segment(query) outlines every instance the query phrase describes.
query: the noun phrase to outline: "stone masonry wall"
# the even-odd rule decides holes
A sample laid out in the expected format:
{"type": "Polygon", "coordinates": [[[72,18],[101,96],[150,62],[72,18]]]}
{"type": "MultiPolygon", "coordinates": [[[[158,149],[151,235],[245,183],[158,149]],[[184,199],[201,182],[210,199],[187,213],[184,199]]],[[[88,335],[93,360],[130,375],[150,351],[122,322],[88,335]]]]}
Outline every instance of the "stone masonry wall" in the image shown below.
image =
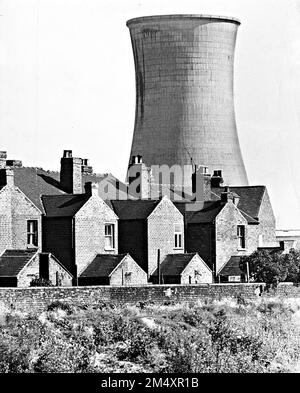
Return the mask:
{"type": "MultiPolygon", "coordinates": [[[[55,287],[33,288],[0,288],[0,302],[7,307],[26,312],[33,312],[46,310],[48,305],[55,301],[67,302],[73,305],[80,306],[85,305],[96,306],[101,302],[108,302],[118,304],[138,304],[138,302],[152,302],[156,304],[167,304],[170,302],[187,302],[207,299],[216,300],[220,300],[224,298],[234,298],[242,296],[247,299],[254,299],[259,298],[260,287],[264,284],[199,284],[197,285],[168,285],[128,286],[102,286],[80,287],[55,287]]],[[[289,283],[280,284],[276,291],[277,292],[263,293],[262,297],[300,298],[300,288],[289,283]]]]}

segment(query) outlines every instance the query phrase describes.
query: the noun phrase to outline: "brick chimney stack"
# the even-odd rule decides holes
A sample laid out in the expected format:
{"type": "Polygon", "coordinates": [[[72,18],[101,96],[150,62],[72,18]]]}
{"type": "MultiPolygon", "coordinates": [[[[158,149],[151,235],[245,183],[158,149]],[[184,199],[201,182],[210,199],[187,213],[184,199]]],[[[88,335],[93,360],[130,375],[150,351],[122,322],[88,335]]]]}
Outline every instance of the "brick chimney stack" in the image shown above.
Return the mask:
{"type": "Polygon", "coordinates": [[[223,182],[222,171],[220,170],[214,170],[213,176],[211,178],[211,187],[214,188],[219,188],[221,187],[223,182]]]}
{"type": "Polygon", "coordinates": [[[4,186],[13,187],[14,185],[14,171],[12,168],[8,167],[4,168],[1,168],[0,171],[0,186],[4,186]]]}
{"type": "Polygon", "coordinates": [[[227,185],[224,190],[225,191],[221,193],[221,201],[225,203],[229,202],[231,200],[233,203],[233,193],[231,192],[229,187],[227,185]]]}
{"type": "Polygon", "coordinates": [[[132,161],[130,166],[129,166],[127,175],[128,177],[129,187],[131,195],[136,195],[137,198],[142,199],[146,199],[151,198],[151,169],[144,164],[142,160],[142,156],[138,155],[132,157],[132,161]]]}
{"type": "Polygon", "coordinates": [[[85,190],[85,194],[88,196],[97,196],[99,195],[98,188],[98,184],[96,183],[90,182],[86,182],[84,185],[85,190]]]}
{"type": "Polygon", "coordinates": [[[208,173],[208,168],[204,166],[198,165],[196,165],[194,173],[192,175],[192,191],[195,196],[196,201],[206,201],[211,200],[211,174],[208,173]]]}
{"type": "Polygon", "coordinates": [[[6,165],[7,153],[6,151],[0,151],[0,169],[1,169],[5,168],[6,165]]]}
{"type": "Polygon", "coordinates": [[[72,150],[64,150],[63,155],[61,159],[60,182],[62,189],[66,192],[72,194],[78,194],[82,193],[82,158],[76,158],[72,156],[72,150]]]}

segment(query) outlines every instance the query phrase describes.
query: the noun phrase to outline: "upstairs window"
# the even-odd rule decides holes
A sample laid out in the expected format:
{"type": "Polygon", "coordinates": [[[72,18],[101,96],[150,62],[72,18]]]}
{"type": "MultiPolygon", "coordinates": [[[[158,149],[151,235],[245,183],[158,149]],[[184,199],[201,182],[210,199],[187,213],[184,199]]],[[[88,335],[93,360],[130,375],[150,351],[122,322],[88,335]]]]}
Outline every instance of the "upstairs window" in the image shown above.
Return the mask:
{"type": "Polygon", "coordinates": [[[105,249],[114,249],[115,247],[115,225],[113,224],[105,224],[105,249]]]}
{"type": "Polygon", "coordinates": [[[237,228],[238,245],[238,248],[241,249],[245,249],[245,226],[243,225],[238,225],[237,228]]]}
{"type": "Polygon", "coordinates": [[[27,246],[33,247],[37,247],[38,245],[38,221],[36,220],[28,220],[27,223],[27,246]]]}
{"type": "Polygon", "coordinates": [[[182,225],[180,224],[175,224],[174,235],[174,248],[178,249],[182,249],[183,247],[183,242],[182,225]]]}

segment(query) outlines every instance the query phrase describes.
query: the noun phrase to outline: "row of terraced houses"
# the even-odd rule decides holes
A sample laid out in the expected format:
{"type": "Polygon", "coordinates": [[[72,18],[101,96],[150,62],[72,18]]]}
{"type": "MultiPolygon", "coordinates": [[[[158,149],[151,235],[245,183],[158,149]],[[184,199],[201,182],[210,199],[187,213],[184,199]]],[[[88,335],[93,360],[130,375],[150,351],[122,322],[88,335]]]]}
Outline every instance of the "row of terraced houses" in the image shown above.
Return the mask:
{"type": "MultiPolygon", "coordinates": [[[[64,150],[59,172],[47,171],[39,168],[23,166],[21,161],[8,159],[6,152],[0,152],[0,286],[30,286],[36,279],[43,279],[55,285],[132,285],[166,283],[196,284],[218,282],[240,282],[248,279],[239,267],[240,257],[261,248],[278,248],[283,246],[276,242],[275,219],[266,186],[253,186],[227,187],[222,183],[222,173],[218,169],[212,174],[206,173],[203,177],[204,200],[197,203],[183,199],[179,201],[162,194],[154,199],[148,196],[147,182],[140,186],[140,195],[135,198],[128,198],[128,184],[122,183],[109,174],[99,175],[94,173],[87,159],[75,158],[70,150],[64,150]]],[[[140,157],[131,164],[141,173],[148,173],[140,157]]],[[[197,167],[191,181],[191,187],[197,176],[197,167]]]]}

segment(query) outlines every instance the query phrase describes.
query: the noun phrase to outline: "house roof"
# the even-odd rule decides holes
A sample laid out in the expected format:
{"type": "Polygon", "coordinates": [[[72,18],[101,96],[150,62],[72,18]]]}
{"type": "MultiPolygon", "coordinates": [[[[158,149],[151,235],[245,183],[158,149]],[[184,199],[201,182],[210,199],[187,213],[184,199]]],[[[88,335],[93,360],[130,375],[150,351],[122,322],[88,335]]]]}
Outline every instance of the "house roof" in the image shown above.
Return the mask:
{"type": "Polygon", "coordinates": [[[239,256],[232,256],[229,260],[221,270],[218,274],[218,275],[227,276],[240,276],[242,273],[241,268],[240,270],[239,265],[241,257],[239,256]]]}
{"type": "Polygon", "coordinates": [[[82,194],[66,194],[62,195],[44,195],[41,197],[45,213],[47,217],[73,217],[87,201],[90,197],[90,195],[82,194]]]}
{"type": "Polygon", "coordinates": [[[217,201],[207,201],[203,203],[203,207],[200,209],[196,211],[190,211],[186,210],[186,219],[189,224],[196,223],[207,223],[212,222],[223,208],[226,205],[219,200],[217,201]]]}
{"type": "Polygon", "coordinates": [[[121,220],[139,220],[146,219],[152,212],[158,204],[159,204],[160,200],[111,200],[110,203],[113,207],[114,211],[121,220]]]}
{"type": "MultiPolygon", "coordinates": [[[[41,168],[31,167],[15,167],[14,170],[15,185],[42,211],[43,207],[40,198],[41,195],[64,195],[65,193],[60,183],[60,173],[57,171],[48,171],[41,168]]],[[[99,183],[104,181],[108,184],[116,185],[120,195],[127,195],[128,187],[110,174],[92,174],[82,173],[82,191],[84,194],[84,184],[87,182],[99,183]]],[[[104,200],[106,196],[106,193],[105,187],[99,187],[99,194],[104,200]]]]}
{"type": "Polygon", "coordinates": [[[0,257],[0,276],[12,277],[16,277],[19,273],[32,258],[38,251],[35,249],[28,249],[26,250],[5,250],[3,254],[0,257]]]}
{"type": "Polygon", "coordinates": [[[42,194],[50,195],[65,194],[59,187],[59,173],[57,172],[45,171],[41,169],[32,167],[21,167],[19,168],[14,168],[14,181],[16,186],[42,211],[43,211],[40,198],[42,194]]]}
{"type": "MultiPolygon", "coordinates": [[[[197,253],[186,253],[182,254],[169,254],[165,257],[160,266],[160,271],[161,275],[168,276],[177,276],[181,274],[189,263],[194,257],[197,253]]],[[[153,276],[157,276],[158,274],[157,268],[152,275],[153,276]]]]}
{"type": "Polygon", "coordinates": [[[81,274],[80,277],[108,277],[113,271],[117,267],[127,254],[97,254],[93,260],[81,274]]]}
{"type": "MultiPolygon", "coordinates": [[[[265,186],[232,186],[229,191],[236,193],[240,198],[237,206],[241,211],[246,213],[255,219],[258,219],[259,211],[261,204],[266,188],[265,186]]],[[[212,188],[213,193],[219,197],[224,190],[224,186],[219,188],[212,188]]]]}

